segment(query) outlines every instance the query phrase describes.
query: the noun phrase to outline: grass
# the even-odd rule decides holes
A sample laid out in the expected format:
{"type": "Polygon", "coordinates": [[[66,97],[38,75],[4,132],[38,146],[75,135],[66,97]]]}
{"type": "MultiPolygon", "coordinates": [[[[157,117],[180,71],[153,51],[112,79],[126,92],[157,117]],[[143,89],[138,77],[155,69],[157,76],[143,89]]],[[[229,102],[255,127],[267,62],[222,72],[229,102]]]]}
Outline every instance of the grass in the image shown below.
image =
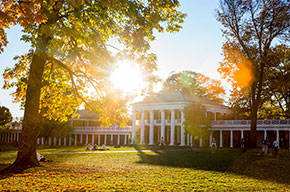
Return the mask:
{"type": "MultiPolygon", "coordinates": [[[[209,150],[205,150],[198,152],[179,150],[173,151],[153,151],[145,153],[141,151],[134,153],[114,153],[68,154],[58,153],[67,150],[71,150],[70,146],[69,147],[53,148],[54,152],[44,155],[49,159],[53,159],[53,163],[41,163],[42,167],[39,167],[27,170],[23,173],[14,175],[7,177],[2,176],[0,182],[0,191],[70,191],[190,191],[194,190],[205,191],[211,190],[218,191],[290,191],[290,154],[289,150],[280,151],[280,157],[266,156],[258,155],[258,150],[252,150],[242,153],[238,150],[222,149],[213,154],[209,150]]],[[[1,167],[13,162],[16,154],[0,154],[1,167]]],[[[48,148],[38,149],[43,152],[50,152],[48,148]]],[[[123,148],[126,152],[135,148],[123,148]]],[[[77,148],[71,148],[74,150],[80,150],[77,148]]]]}

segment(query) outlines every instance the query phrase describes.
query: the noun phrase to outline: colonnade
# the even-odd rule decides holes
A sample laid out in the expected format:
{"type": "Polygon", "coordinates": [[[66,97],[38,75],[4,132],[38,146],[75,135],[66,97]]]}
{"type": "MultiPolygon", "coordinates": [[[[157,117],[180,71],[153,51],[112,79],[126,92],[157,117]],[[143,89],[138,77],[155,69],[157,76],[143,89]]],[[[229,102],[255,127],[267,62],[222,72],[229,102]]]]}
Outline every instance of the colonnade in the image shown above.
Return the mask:
{"type": "Polygon", "coordinates": [[[11,144],[15,142],[18,142],[20,138],[20,133],[16,132],[4,132],[0,133],[0,143],[11,143],[11,144]]]}
{"type": "MultiPolygon", "coordinates": [[[[127,145],[131,143],[130,140],[130,134],[113,134],[111,133],[107,134],[100,133],[102,134],[90,134],[74,133],[76,134],[72,134],[63,136],[54,137],[50,137],[46,139],[43,137],[37,139],[37,144],[40,145],[61,145],[66,146],[79,145],[90,144],[95,145],[93,144],[102,145],[102,144],[109,145],[127,145]],[[114,136],[116,136],[117,137],[116,142],[114,142],[114,136]]],[[[18,142],[20,138],[20,133],[4,132],[0,134],[0,143],[6,143],[13,144],[14,142],[18,142]]]]}
{"type": "Polygon", "coordinates": [[[74,146],[88,144],[95,145],[93,144],[102,145],[102,144],[109,145],[127,145],[129,144],[130,136],[129,134],[70,134],[72,135],[48,138],[48,142],[47,140],[45,143],[44,138],[38,138],[37,140],[37,144],[44,145],[44,144],[53,145],[65,145],[63,146],[69,145],[67,146],[76,145],[74,146]],[[114,142],[114,136],[117,136],[116,142],[114,142]]]}
{"type": "MultiPolygon", "coordinates": [[[[132,126],[132,145],[136,137],[136,132],[137,126],[140,126],[140,144],[145,144],[145,112],[143,109],[141,112],[141,121],[140,119],[141,124],[139,125],[136,124],[136,111],[133,111],[132,126]]],[[[171,108],[170,112],[171,116],[170,123],[170,144],[168,145],[173,146],[175,143],[175,125],[176,127],[175,110],[171,108]]],[[[150,109],[149,122],[149,145],[154,145],[154,128],[156,124],[155,122],[154,115],[154,111],[150,109]]],[[[180,110],[181,114],[181,118],[179,124],[181,128],[181,135],[180,146],[185,146],[185,130],[183,125],[184,121],[184,115],[183,110],[180,110]]],[[[166,125],[165,118],[165,110],[160,110],[161,114],[161,120],[160,124],[161,128],[160,132],[161,132],[159,140],[162,138],[165,140],[165,123],[166,125]]]]}
{"type": "MultiPolygon", "coordinates": [[[[250,130],[236,129],[225,130],[220,129],[216,129],[213,131],[218,131],[219,133],[219,147],[223,148],[223,132],[228,131],[230,132],[230,143],[229,147],[232,148],[234,147],[233,142],[234,137],[233,135],[233,131],[240,131],[240,138],[238,139],[244,139],[244,131],[248,131],[250,130]]],[[[279,136],[280,131],[282,131],[289,132],[288,135],[289,148],[290,150],[290,129],[288,130],[281,129],[283,130],[277,129],[264,129],[262,130],[256,130],[259,131],[263,131],[263,139],[265,139],[269,136],[268,135],[267,131],[274,131],[276,132],[276,136],[275,140],[277,140],[279,144],[279,148],[280,146],[280,140],[279,136]]],[[[210,133],[209,143],[210,147],[212,143],[212,139],[213,135],[211,134],[210,133]]]]}

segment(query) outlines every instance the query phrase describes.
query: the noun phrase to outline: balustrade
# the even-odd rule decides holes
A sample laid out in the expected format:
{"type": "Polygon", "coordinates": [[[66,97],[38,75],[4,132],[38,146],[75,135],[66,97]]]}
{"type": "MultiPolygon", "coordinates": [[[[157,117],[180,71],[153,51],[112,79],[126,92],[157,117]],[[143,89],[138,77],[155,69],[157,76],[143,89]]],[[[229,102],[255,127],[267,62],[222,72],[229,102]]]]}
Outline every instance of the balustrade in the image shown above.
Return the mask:
{"type": "MultiPolygon", "coordinates": [[[[286,119],[282,120],[278,119],[273,119],[275,120],[257,120],[257,126],[261,125],[265,125],[270,126],[275,125],[290,126],[290,119],[286,119]]],[[[251,123],[251,121],[249,120],[218,120],[216,121],[213,122],[214,127],[216,125],[238,125],[236,126],[243,125],[250,125],[251,123]]]]}

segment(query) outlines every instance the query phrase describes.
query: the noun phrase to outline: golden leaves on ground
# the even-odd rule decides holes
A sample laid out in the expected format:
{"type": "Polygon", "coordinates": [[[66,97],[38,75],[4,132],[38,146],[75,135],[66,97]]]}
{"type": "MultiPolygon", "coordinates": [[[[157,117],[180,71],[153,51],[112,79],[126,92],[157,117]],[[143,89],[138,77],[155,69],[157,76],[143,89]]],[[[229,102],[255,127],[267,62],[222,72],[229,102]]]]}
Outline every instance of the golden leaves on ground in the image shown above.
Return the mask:
{"type": "MultiPolygon", "coordinates": [[[[257,150],[252,150],[242,154],[239,150],[218,150],[214,155],[208,150],[198,152],[188,151],[177,151],[154,153],[153,152],[145,153],[146,158],[140,157],[138,153],[113,153],[73,154],[45,154],[46,157],[55,161],[51,163],[42,163],[43,167],[34,168],[26,171],[21,174],[17,174],[0,180],[0,191],[14,191],[18,190],[23,191],[191,191],[195,190],[204,191],[215,190],[222,191],[226,190],[235,191],[286,191],[290,188],[289,184],[290,178],[287,176],[289,168],[289,155],[287,150],[282,150],[279,157],[257,155],[257,150]]],[[[7,162],[7,156],[1,155],[0,160],[7,162]]],[[[14,157],[9,156],[11,162],[14,157]]]]}

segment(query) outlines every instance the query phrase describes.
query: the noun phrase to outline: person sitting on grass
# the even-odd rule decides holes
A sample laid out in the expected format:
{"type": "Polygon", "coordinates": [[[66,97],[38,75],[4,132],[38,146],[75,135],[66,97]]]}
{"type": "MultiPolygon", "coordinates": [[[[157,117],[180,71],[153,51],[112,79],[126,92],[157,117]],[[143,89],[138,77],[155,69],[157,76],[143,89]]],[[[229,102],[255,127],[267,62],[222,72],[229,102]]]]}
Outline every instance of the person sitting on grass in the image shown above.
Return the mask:
{"type": "Polygon", "coordinates": [[[93,150],[98,150],[98,146],[95,144],[93,148],[93,150]]]}
{"type": "Polygon", "coordinates": [[[87,144],[87,149],[85,150],[92,150],[92,146],[89,144],[87,144]]]}
{"type": "Polygon", "coordinates": [[[162,136],[161,138],[160,145],[160,149],[164,149],[164,140],[162,136]]]}
{"type": "Polygon", "coordinates": [[[103,143],[102,150],[108,150],[110,149],[105,147],[107,146],[104,144],[103,143]]]}
{"type": "Polygon", "coordinates": [[[54,160],[48,160],[43,156],[39,153],[37,151],[36,156],[37,154],[37,160],[40,162],[51,162],[54,160]]]}

